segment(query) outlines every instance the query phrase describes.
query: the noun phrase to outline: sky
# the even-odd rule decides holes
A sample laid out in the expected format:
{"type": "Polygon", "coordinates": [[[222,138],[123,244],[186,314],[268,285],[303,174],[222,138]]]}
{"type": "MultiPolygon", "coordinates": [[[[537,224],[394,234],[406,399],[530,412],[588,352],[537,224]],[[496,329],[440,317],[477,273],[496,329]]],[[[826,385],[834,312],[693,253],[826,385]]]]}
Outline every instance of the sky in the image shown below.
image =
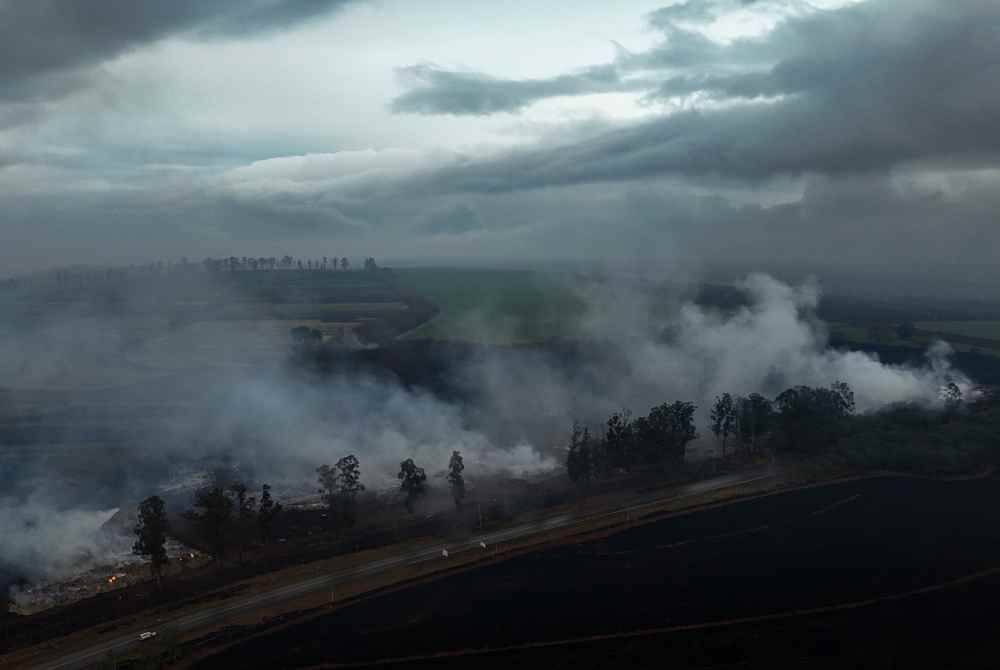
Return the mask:
{"type": "Polygon", "coordinates": [[[71,263],[125,263],[215,255],[372,255],[416,263],[451,259],[487,263],[606,260],[610,262],[773,271],[791,267],[850,276],[907,278],[965,286],[973,293],[999,286],[1000,112],[1000,4],[992,0],[631,0],[627,2],[580,0],[108,0],[94,4],[70,0],[0,1],[0,275],[71,263]]]}

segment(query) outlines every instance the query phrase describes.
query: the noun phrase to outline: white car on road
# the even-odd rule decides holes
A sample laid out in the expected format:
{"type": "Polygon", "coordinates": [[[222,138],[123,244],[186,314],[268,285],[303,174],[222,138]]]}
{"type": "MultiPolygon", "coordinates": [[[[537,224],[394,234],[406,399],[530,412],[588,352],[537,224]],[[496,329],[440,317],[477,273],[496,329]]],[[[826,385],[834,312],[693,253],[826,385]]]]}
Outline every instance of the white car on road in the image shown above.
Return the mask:
{"type": "Polygon", "coordinates": [[[148,640],[153,638],[157,636],[157,632],[153,631],[147,631],[140,634],[139,637],[140,640],[148,640]]]}

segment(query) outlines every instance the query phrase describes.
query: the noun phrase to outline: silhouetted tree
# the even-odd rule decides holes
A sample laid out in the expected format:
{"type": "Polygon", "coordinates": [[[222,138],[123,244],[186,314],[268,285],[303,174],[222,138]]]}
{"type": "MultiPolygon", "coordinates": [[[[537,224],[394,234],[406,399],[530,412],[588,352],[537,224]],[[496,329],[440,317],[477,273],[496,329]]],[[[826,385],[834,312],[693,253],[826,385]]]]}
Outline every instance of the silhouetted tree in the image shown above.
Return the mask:
{"type": "Polygon", "coordinates": [[[340,510],[340,520],[348,527],[353,526],[356,520],[356,499],[358,494],[366,489],[360,482],[360,463],[356,456],[349,455],[338,460],[336,467],[338,471],[337,492],[340,510]]]}
{"type": "Polygon", "coordinates": [[[773,413],[772,403],[760,394],[754,393],[747,397],[741,397],[736,400],[737,434],[740,440],[750,451],[755,453],[758,449],[760,438],[768,433],[771,429],[773,413]]]}
{"type": "Polygon", "coordinates": [[[604,449],[607,467],[611,469],[623,469],[627,470],[634,456],[633,451],[633,440],[634,436],[631,416],[631,412],[626,410],[612,414],[607,421],[604,442],[604,449]]]}
{"type": "Polygon", "coordinates": [[[347,257],[342,257],[340,261],[340,265],[342,270],[344,271],[348,270],[350,263],[347,257]]]}
{"type": "Polygon", "coordinates": [[[275,519],[282,513],[283,509],[281,504],[274,501],[270,492],[271,487],[267,484],[263,484],[260,502],[257,512],[257,523],[261,542],[265,544],[269,543],[273,536],[273,527],[275,519]]]}
{"type": "Polygon", "coordinates": [[[853,393],[847,383],[837,382],[829,389],[800,386],[785,390],[775,400],[784,444],[787,448],[799,450],[816,450],[830,446],[841,436],[847,420],[855,411],[853,393]]]}
{"type": "Polygon", "coordinates": [[[450,459],[448,468],[449,472],[447,478],[450,485],[453,498],[456,508],[460,508],[465,497],[466,493],[465,483],[463,473],[465,467],[462,456],[459,451],[454,451],[450,459]]]}
{"type": "Polygon", "coordinates": [[[256,498],[248,495],[248,488],[241,482],[237,482],[228,487],[235,499],[236,514],[234,520],[234,540],[237,547],[239,563],[243,563],[245,549],[251,543],[254,536],[257,515],[256,504],[256,498]]]}
{"type": "Polygon", "coordinates": [[[214,558],[221,562],[224,558],[229,545],[233,519],[233,501],[221,486],[214,485],[200,490],[195,493],[194,508],[186,513],[185,517],[193,522],[214,558]]]}
{"type": "Polygon", "coordinates": [[[415,465],[413,459],[406,459],[400,463],[400,471],[397,476],[401,483],[401,490],[406,494],[405,505],[408,512],[413,513],[415,503],[418,498],[426,493],[426,482],[427,478],[424,469],[415,465]]]}
{"type": "Polygon", "coordinates": [[[339,471],[334,467],[324,464],[316,469],[318,480],[320,487],[319,491],[322,500],[331,513],[331,518],[336,507],[339,478],[339,471]]]}
{"type": "Polygon", "coordinates": [[[675,465],[683,462],[687,445],[697,437],[697,431],[694,424],[694,415],[696,408],[692,402],[676,401],[669,403],[664,403],[651,409],[642,426],[640,437],[641,444],[638,451],[643,455],[643,460],[648,463],[659,463],[663,465],[675,465]]]}
{"type": "Polygon", "coordinates": [[[584,487],[588,485],[594,476],[593,447],[592,440],[588,427],[582,427],[579,423],[574,422],[566,457],[566,467],[568,476],[573,483],[584,487]]]}
{"type": "Polygon", "coordinates": [[[735,432],[736,416],[736,411],[732,396],[728,393],[724,393],[720,396],[717,396],[710,413],[710,423],[711,429],[716,438],[721,441],[722,455],[725,458],[725,450],[728,437],[735,432]]]}
{"type": "Polygon", "coordinates": [[[162,568],[169,562],[165,546],[166,538],[169,531],[169,522],[166,514],[164,501],[157,496],[151,496],[140,503],[138,510],[138,519],[134,531],[136,539],[131,551],[136,555],[148,557],[150,561],[150,571],[155,580],[158,589],[162,587],[162,568]]]}

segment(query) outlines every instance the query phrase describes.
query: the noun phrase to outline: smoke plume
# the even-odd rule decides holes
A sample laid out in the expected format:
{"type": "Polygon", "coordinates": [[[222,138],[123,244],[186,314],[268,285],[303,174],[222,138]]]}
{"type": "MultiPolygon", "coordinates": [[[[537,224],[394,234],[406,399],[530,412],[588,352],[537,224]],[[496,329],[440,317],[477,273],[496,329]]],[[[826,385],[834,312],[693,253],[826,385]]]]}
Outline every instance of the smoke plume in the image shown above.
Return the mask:
{"type": "Polygon", "coordinates": [[[0,455],[0,534],[0,563],[18,575],[50,578],[79,569],[81,558],[101,552],[103,540],[97,531],[109,508],[131,505],[150,494],[183,490],[183,484],[218,466],[237,468],[250,481],[271,483],[280,495],[315,492],[315,467],[355,453],[361,461],[363,482],[372,490],[395,486],[400,460],[412,458],[432,475],[445,469],[452,451],[462,451],[470,480],[498,473],[529,474],[557,469],[565,436],[575,419],[598,428],[609,413],[626,407],[640,414],[666,400],[691,400],[699,405],[699,428],[704,434],[707,407],[719,393],[775,395],[792,385],[826,386],[839,379],[853,387],[859,411],[869,412],[897,402],[940,403],[940,389],[951,380],[967,388],[970,380],[949,366],[947,344],[932,346],[922,367],[886,365],[870,354],[829,349],[825,326],[814,315],[821,295],[816,285],[789,286],[759,273],[739,283],[747,304],[731,311],[712,309],[627,282],[601,281],[579,289],[589,308],[575,328],[582,341],[570,347],[488,348],[454,363],[447,376],[460,401],[362,371],[309,378],[283,365],[289,344],[286,332],[229,325],[197,329],[197,337],[181,346],[170,345],[173,333],[160,322],[144,324],[151,336],[136,338],[133,326],[112,317],[49,321],[34,331],[10,331],[0,337],[6,404],[2,411],[10,443],[0,455]],[[89,371],[100,368],[98,389],[89,371]]]}

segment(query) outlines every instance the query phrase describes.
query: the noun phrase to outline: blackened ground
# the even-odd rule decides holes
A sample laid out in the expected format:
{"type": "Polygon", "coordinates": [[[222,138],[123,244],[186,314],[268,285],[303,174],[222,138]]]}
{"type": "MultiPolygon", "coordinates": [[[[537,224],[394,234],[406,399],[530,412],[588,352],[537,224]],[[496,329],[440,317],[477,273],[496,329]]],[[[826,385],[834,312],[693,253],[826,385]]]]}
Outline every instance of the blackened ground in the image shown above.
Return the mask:
{"type": "MultiPolygon", "coordinates": [[[[209,659],[199,667],[300,667],[326,662],[350,662],[530,643],[716,621],[847,603],[929,587],[1000,565],[1000,483],[992,479],[956,482],[882,478],[782,494],[659,521],[598,541],[576,544],[528,555],[358,603],[313,621],[249,641],[209,659]]],[[[1000,582],[996,578],[853,610],[722,628],[454,658],[449,665],[498,667],[540,662],[565,667],[627,667],[671,662],[695,665],[737,664],[772,658],[825,660],[845,653],[881,668],[895,654],[907,659],[918,653],[953,655],[951,663],[969,664],[995,642],[1000,582]]],[[[422,662],[437,667],[445,659],[422,662]]]]}

